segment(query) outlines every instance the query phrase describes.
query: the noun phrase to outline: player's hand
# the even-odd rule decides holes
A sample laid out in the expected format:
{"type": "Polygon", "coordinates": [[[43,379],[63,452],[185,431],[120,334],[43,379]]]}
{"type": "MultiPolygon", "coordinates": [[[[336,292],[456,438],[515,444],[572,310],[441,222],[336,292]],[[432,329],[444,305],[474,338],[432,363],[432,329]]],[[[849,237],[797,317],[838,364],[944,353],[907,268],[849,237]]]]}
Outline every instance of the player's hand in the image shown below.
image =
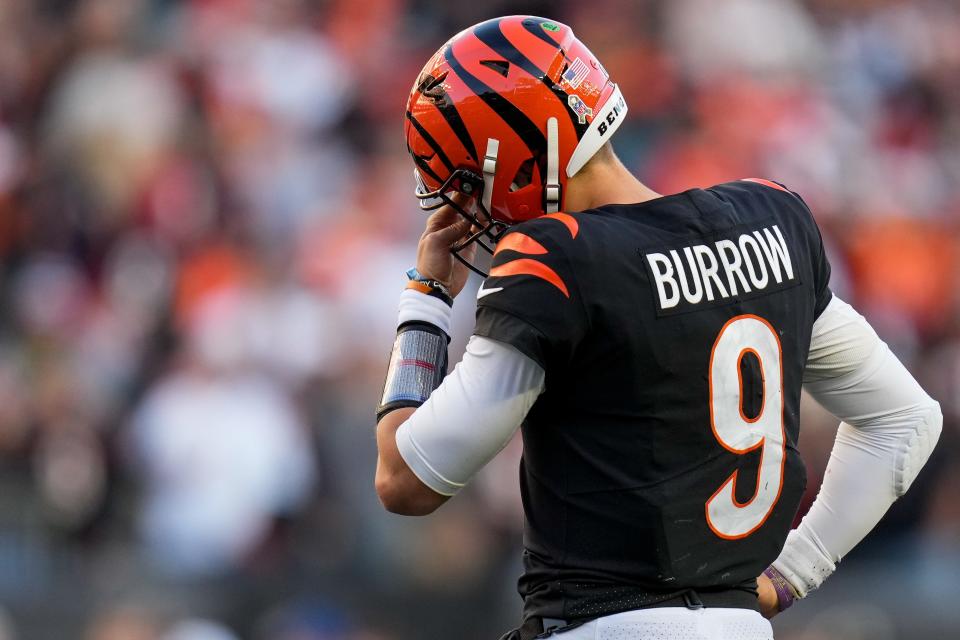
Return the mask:
{"type": "MultiPolygon", "coordinates": [[[[450,206],[445,204],[428,218],[425,230],[419,241],[417,256],[417,269],[423,277],[441,282],[448,288],[452,296],[458,295],[465,285],[469,271],[464,265],[454,258],[450,251],[454,245],[469,234],[471,230],[471,223],[450,206]]],[[[472,260],[476,251],[475,243],[459,254],[466,259],[472,260]]],[[[466,204],[467,197],[457,194],[454,198],[455,202],[462,205],[466,204]]]]}
{"type": "Polygon", "coordinates": [[[761,613],[766,619],[771,619],[779,613],[779,602],[776,590],[770,578],[762,574],[757,579],[758,599],[761,613]]]}

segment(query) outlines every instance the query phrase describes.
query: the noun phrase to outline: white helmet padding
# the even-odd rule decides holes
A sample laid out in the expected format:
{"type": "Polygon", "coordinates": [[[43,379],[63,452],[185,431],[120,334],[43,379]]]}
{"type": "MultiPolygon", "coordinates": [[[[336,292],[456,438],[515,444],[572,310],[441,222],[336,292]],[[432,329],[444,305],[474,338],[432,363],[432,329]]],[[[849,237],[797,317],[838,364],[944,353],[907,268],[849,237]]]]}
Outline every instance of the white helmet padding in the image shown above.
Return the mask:
{"type": "Polygon", "coordinates": [[[619,87],[615,85],[614,91],[604,105],[593,119],[590,126],[581,139],[574,151],[566,168],[567,178],[575,176],[591,158],[609,141],[613,134],[621,124],[627,111],[627,105],[619,87]]]}

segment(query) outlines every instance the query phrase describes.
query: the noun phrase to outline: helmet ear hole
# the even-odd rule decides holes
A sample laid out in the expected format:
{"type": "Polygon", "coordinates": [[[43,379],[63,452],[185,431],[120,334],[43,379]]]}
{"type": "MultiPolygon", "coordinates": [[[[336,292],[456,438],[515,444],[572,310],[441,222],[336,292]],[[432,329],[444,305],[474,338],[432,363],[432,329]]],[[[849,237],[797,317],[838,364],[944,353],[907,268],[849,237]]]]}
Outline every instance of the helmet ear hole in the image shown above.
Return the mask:
{"type": "Polygon", "coordinates": [[[509,76],[509,62],[502,60],[481,60],[480,64],[496,72],[505,78],[509,76]]]}
{"type": "Polygon", "coordinates": [[[534,164],[534,158],[531,157],[521,163],[510,185],[509,190],[512,193],[527,186],[532,183],[534,164]]]}

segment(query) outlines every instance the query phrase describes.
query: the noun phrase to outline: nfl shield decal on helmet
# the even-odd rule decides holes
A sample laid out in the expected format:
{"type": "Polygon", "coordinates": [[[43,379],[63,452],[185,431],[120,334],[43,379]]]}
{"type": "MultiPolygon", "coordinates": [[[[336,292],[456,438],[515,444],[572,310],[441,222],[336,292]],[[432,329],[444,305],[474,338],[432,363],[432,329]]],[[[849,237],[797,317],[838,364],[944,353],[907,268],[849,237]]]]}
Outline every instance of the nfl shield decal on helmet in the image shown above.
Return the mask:
{"type": "Polygon", "coordinates": [[[568,96],[568,104],[569,106],[577,116],[580,124],[586,124],[587,117],[593,117],[593,111],[577,94],[572,94],[568,96]]]}

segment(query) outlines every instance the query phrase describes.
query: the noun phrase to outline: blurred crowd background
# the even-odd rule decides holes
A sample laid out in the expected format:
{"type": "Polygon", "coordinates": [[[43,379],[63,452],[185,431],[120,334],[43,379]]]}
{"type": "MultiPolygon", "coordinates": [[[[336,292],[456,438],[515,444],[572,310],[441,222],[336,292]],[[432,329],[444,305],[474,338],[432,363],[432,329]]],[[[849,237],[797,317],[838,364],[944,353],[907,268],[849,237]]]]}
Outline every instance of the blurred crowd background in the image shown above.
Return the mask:
{"type": "MultiPolygon", "coordinates": [[[[662,194],[744,177],[775,178],[803,195],[820,221],[833,265],[832,288],[862,311],[944,408],[945,423],[939,449],[910,492],[822,590],[775,621],[781,640],[957,638],[960,614],[954,602],[960,574],[960,436],[960,7],[950,0],[554,0],[541,2],[404,0],[0,0],[0,640],[489,640],[516,623],[521,521],[514,443],[467,491],[427,520],[406,519],[383,512],[373,491],[374,413],[395,325],[396,304],[422,225],[402,136],[402,108],[419,67],[449,36],[472,23],[501,14],[532,13],[571,23],[622,87],[631,111],[613,143],[626,164],[662,194]]],[[[805,402],[801,446],[808,461],[812,501],[833,440],[837,421],[805,402]]],[[[457,301],[454,359],[473,326],[470,291],[457,301]]]]}

